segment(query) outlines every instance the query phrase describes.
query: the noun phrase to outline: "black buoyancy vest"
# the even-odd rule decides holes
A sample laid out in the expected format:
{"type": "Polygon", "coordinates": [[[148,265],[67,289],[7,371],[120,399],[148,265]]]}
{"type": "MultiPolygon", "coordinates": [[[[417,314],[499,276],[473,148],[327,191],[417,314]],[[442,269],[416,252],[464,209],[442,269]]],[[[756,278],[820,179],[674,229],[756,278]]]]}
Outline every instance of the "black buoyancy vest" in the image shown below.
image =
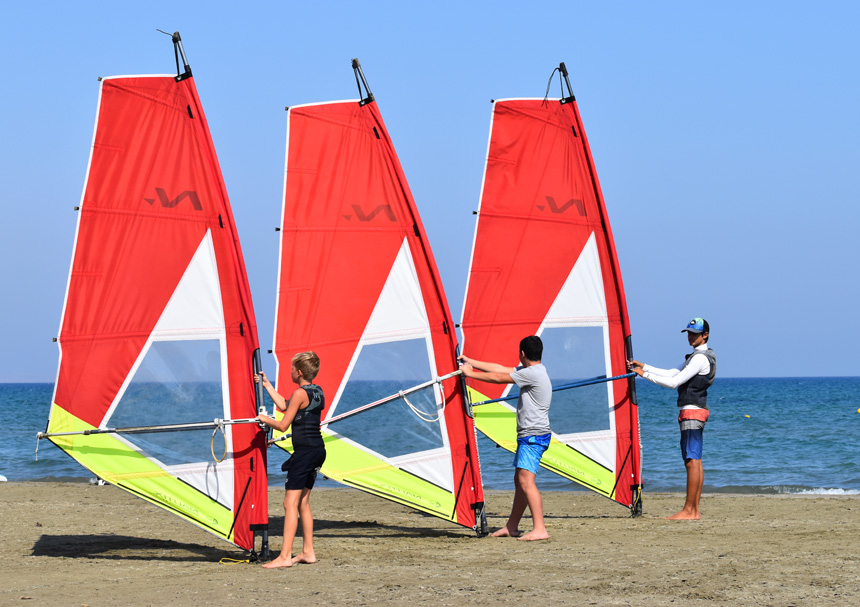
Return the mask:
{"type": "Polygon", "coordinates": [[[298,410],[291,426],[291,440],[295,448],[306,447],[324,447],[324,442],[320,431],[321,415],[325,405],[325,398],[321,387],[314,384],[302,386],[308,397],[309,403],[306,408],[298,410]]]}
{"type": "Polygon", "coordinates": [[[707,393],[708,389],[713,383],[716,373],[716,359],[714,351],[710,348],[704,351],[697,350],[685,357],[685,367],[689,364],[692,357],[698,354],[702,354],[707,357],[710,364],[710,372],[706,375],[698,374],[683,384],[678,387],[678,399],[677,403],[680,408],[686,405],[694,405],[701,408],[707,409],[707,393]]]}

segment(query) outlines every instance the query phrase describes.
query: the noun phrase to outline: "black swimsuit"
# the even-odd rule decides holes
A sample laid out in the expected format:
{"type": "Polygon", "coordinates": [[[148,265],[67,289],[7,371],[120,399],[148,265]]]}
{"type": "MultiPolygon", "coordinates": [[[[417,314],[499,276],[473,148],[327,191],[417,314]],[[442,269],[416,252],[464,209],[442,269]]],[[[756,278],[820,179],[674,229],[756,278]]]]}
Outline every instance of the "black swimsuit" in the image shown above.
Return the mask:
{"type": "Polygon", "coordinates": [[[316,480],[317,472],[326,459],[325,445],[320,430],[321,415],[325,404],[325,399],[322,389],[314,383],[303,387],[309,399],[309,404],[306,408],[298,410],[291,426],[291,438],[294,450],[293,454],[285,465],[288,471],[284,489],[291,490],[312,489],[316,480]]]}

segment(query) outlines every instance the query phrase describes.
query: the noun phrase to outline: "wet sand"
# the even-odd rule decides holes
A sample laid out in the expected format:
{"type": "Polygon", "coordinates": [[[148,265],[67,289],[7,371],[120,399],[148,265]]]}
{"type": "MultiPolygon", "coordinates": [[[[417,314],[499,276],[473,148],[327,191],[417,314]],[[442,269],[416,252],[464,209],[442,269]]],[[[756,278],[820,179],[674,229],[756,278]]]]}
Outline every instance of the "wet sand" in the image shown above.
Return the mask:
{"type": "MultiPolygon", "coordinates": [[[[2,524],[0,599],[2,605],[108,606],[183,605],[365,605],[379,602],[406,605],[490,605],[514,603],[545,606],[565,603],[575,605],[854,605],[860,603],[860,497],[704,495],[701,521],[668,521],[663,518],[679,510],[684,498],[676,494],[644,494],[644,516],[631,520],[626,509],[591,493],[557,492],[544,494],[549,541],[525,542],[502,538],[476,538],[474,532],[350,489],[318,489],[313,493],[318,563],[268,571],[257,564],[220,564],[222,557],[242,559],[244,553],[212,535],[114,487],[72,483],[0,483],[0,520],[2,524]]],[[[512,493],[496,491],[487,494],[489,522],[494,529],[506,520],[512,493]]],[[[281,489],[270,491],[271,549],[280,550],[283,518],[281,489]]]]}

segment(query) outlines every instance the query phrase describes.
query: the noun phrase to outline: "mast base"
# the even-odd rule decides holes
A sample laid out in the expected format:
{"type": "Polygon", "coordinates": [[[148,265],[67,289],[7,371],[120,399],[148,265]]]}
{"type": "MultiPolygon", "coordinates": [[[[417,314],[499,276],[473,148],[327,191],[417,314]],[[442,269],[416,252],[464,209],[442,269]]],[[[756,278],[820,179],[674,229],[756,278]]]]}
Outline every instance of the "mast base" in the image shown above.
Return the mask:
{"type": "Polygon", "coordinates": [[[475,532],[478,537],[484,537],[489,534],[484,501],[479,503],[473,504],[473,508],[475,512],[476,521],[475,532]]]}
{"type": "Polygon", "coordinates": [[[643,514],[642,493],[642,485],[632,485],[631,488],[634,498],[633,503],[631,507],[631,517],[638,517],[643,514]]]}
{"type": "Polygon", "coordinates": [[[255,546],[258,532],[260,533],[261,539],[261,547],[259,555],[253,550],[251,552],[250,558],[253,563],[258,560],[263,561],[271,560],[268,537],[268,524],[261,524],[259,525],[251,525],[250,528],[254,534],[253,546],[255,546]]]}

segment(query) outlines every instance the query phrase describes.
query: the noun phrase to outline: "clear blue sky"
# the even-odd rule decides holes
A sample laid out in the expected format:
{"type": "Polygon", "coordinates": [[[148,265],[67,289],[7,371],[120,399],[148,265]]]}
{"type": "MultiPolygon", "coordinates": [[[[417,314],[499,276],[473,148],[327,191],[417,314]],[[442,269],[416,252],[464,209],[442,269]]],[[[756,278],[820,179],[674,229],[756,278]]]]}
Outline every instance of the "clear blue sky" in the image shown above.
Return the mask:
{"type": "Polygon", "coordinates": [[[0,99],[0,263],[2,267],[0,382],[54,381],[58,352],[56,344],[76,220],[92,135],[100,76],[175,72],[172,44],[155,28],[181,32],[218,152],[245,252],[263,349],[271,348],[284,157],[286,105],[357,97],[350,59],[359,57],[396,146],[429,235],[455,319],[461,311],[493,98],[543,96],[551,70],[562,60],[569,68],[609,210],[626,288],[637,358],[662,366],[676,364],[688,347],[680,329],[692,315],[708,318],[722,376],[859,375],[858,264],[860,253],[857,178],[860,156],[859,3],[853,2],[335,2],[156,2],[16,3],[5,7],[0,49],[5,84],[0,99]]]}

